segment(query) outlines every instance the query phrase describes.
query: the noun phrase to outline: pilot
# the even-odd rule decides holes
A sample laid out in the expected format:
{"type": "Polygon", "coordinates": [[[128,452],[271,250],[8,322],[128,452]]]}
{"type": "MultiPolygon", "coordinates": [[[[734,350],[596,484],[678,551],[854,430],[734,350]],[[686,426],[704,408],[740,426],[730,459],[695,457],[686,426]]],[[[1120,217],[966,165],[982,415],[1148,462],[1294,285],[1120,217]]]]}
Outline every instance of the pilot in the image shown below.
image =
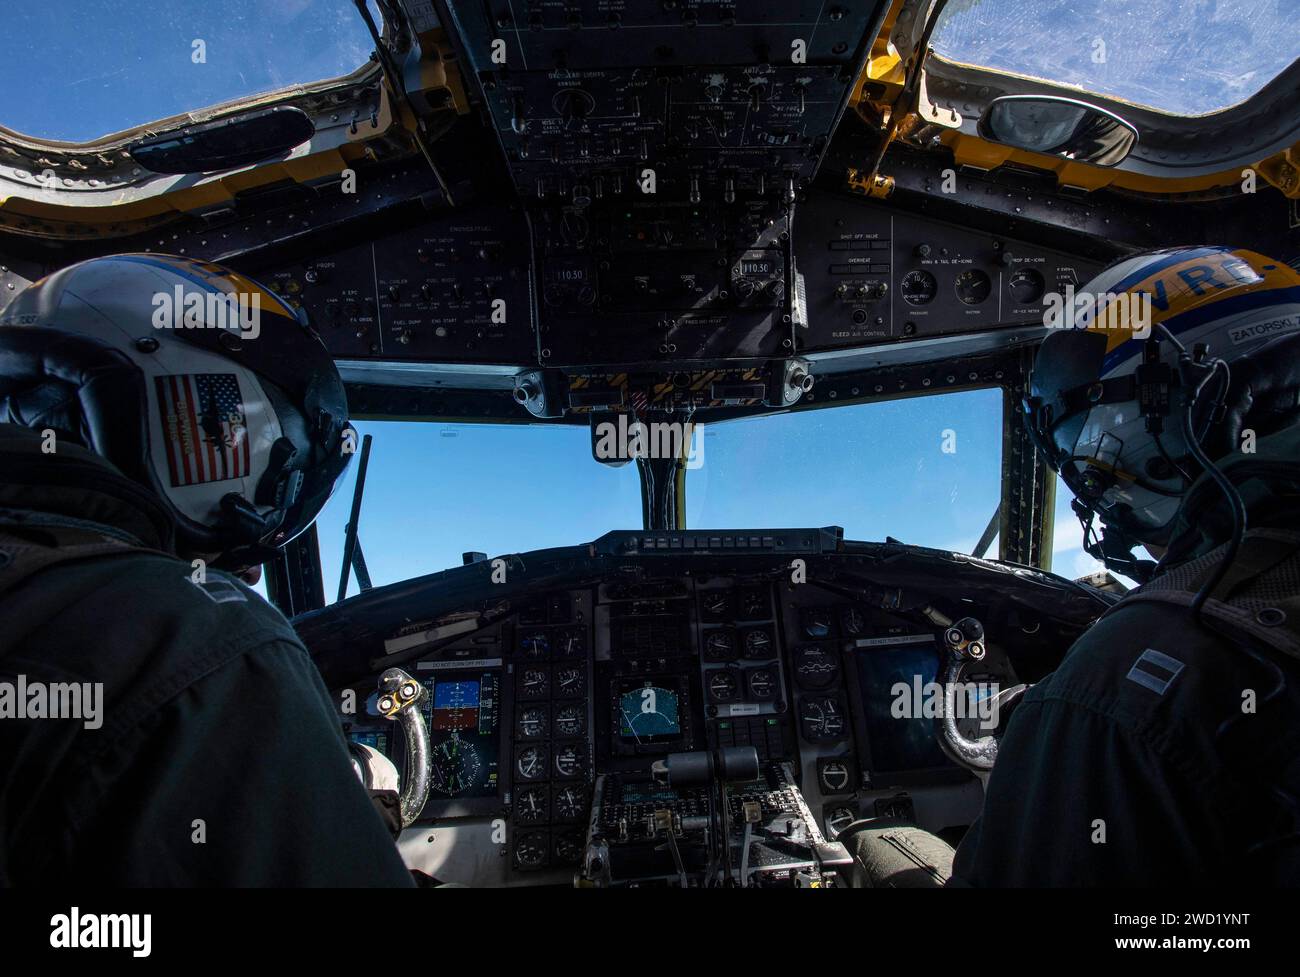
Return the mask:
{"type": "Polygon", "coordinates": [[[1007,717],[980,816],[955,851],[941,839],[905,822],[881,819],[859,822],[849,842],[857,855],[856,885],[884,887],[981,886],[1275,886],[1300,884],[1300,275],[1284,264],[1251,252],[1205,247],[1171,249],[1127,258],[1104,271],[1078,296],[1039,349],[1025,406],[1027,428],[1074,496],[1088,553],[1142,584],[1112,605],[1072,647],[1056,671],[1029,689],[1007,717]],[[1131,552],[1140,543],[1160,562],[1138,559],[1131,552]]]}
{"type": "Polygon", "coordinates": [[[216,265],[181,258],[136,254],[94,259],[62,270],[26,288],[0,316],[0,682],[0,886],[79,882],[109,886],[407,886],[412,883],[387,829],[359,783],[331,699],[289,622],[239,579],[310,525],[348,463],[354,440],[341,379],[321,342],[289,306],[255,283],[216,265]]]}
{"type": "Polygon", "coordinates": [[[1006,726],[981,815],[955,853],[954,882],[978,886],[1271,886],[1300,884],[1300,275],[1287,265],[1248,251],[1206,247],[1167,250],[1129,258],[1106,270],[1084,290],[1097,299],[1048,335],[1034,365],[1025,421],[1075,498],[1072,507],[1085,525],[1085,547],[1112,569],[1145,582],[1114,605],[1079,639],[1056,671],[1027,692],[1006,726]],[[1143,544],[1159,563],[1133,558],[1135,545],[1143,544]]]}

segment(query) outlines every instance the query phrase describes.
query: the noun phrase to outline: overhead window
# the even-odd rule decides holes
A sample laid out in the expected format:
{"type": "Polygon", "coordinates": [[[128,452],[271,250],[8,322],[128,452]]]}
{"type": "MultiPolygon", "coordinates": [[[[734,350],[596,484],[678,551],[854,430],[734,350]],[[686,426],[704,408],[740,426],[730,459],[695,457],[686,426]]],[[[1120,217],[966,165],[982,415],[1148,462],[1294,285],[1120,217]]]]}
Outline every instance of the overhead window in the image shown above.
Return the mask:
{"type": "Polygon", "coordinates": [[[366,64],[374,45],[352,0],[151,0],[44,0],[13,5],[5,11],[5,28],[0,34],[0,124],[27,136],[58,141],[83,142],[187,112],[197,111],[225,102],[343,76],[366,64]]]}
{"type": "Polygon", "coordinates": [[[1294,0],[1092,0],[949,0],[932,40],[933,51],[945,60],[1057,84],[1176,115],[1197,116],[1231,108],[1251,98],[1300,56],[1300,30],[1296,30],[1294,0]]]}

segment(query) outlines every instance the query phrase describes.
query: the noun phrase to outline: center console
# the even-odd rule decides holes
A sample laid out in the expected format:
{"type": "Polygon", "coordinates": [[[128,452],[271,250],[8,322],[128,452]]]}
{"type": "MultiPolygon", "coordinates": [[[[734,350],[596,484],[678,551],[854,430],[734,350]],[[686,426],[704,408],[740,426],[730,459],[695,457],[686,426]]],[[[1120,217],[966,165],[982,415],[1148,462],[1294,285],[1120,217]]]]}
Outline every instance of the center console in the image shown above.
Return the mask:
{"type": "Polygon", "coordinates": [[[768,763],[760,769],[753,747],[731,748],[712,754],[706,752],[672,755],[646,776],[610,774],[598,777],[581,876],[594,886],[643,885],[781,887],[835,887],[853,863],[843,845],[825,840],[800,791],[789,763],[768,763]],[[678,786],[664,768],[671,770],[674,759],[689,767],[714,768],[678,786]],[[710,759],[726,755],[745,769],[732,784],[710,759]]]}

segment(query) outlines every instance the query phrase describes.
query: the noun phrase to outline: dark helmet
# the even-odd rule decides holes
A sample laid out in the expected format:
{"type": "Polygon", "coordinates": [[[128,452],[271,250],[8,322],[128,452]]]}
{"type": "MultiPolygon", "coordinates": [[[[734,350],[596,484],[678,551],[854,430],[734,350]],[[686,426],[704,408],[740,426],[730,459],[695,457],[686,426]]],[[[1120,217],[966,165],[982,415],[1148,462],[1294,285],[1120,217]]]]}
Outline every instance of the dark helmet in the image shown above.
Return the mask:
{"type": "Polygon", "coordinates": [[[223,568],[258,564],[310,525],[332,492],[355,447],[343,384],[331,357],[303,315],[257,283],[219,265],[174,256],[127,254],[82,261],[31,284],[0,315],[0,421],[57,432],[107,459],[127,477],[152,489],[175,519],[177,548],[184,555],[210,555],[223,568]]]}
{"type": "Polygon", "coordinates": [[[1089,525],[1093,513],[1107,526],[1111,546],[1088,546],[1092,554],[1123,570],[1121,554],[1137,543],[1167,544],[1188,489],[1204,471],[1185,435],[1183,417],[1190,411],[1196,444],[1210,461],[1295,463],[1299,416],[1294,400],[1300,344],[1300,275],[1288,265],[1253,252],[1219,247],[1188,247],[1150,252],[1124,259],[1107,268],[1077,294],[1056,302],[1058,315],[1046,319],[1051,330],[1038,352],[1025,405],[1028,430],[1076,497],[1075,510],[1089,525]],[[1243,458],[1241,437],[1248,415],[1258,434],[1243,458]]]}

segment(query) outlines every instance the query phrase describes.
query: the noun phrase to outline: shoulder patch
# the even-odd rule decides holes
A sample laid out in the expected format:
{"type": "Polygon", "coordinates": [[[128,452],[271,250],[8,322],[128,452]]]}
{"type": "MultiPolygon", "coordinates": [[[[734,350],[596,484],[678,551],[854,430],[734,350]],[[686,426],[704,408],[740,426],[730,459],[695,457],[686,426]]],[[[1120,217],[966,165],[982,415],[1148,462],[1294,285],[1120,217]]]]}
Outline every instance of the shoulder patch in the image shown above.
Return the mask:
{"type": "Polygon", "coordinates": [[[214,575],[202,583],[190,581],[202,594],[217,604],[236,602],[247,602],[247,598],[243,591],[233,582],[214,575]]]}
{"type": "Polygon", "coordinates": [[[1139,657],[1125,677],[1134,682],[1162,696],[1185,667],[1185,663],[1148,647],[1139,657]]]}

